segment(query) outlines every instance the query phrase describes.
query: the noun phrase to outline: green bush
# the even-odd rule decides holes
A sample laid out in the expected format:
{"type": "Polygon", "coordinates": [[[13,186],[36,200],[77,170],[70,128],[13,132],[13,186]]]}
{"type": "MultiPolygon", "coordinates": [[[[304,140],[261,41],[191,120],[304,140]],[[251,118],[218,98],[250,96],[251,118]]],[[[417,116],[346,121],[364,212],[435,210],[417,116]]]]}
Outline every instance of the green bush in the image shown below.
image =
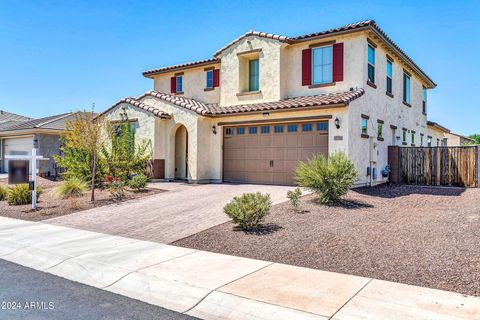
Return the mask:
{"type": "Polygon", "coordinates": [[[81,197],[83,194],[88,188],[87,183],[84,181],[78,178],[74,177],[70,178],[70,179],[63,181],[61,185],[55,190],[55,195],[60,198],[66,199],[68,198],[72,198],[81,197]]]}
{"type": "Polygon", "coordinates": [[[6,200],[8,190],[6,186],[0,185],[0,201],[2,201],[6,200]]]}
{"type": "Polygon", "coordinates": [[[104,185],[109,192],[113,200],[118,201],[122,200],[124,198],[125,194],[125,183],[122,179],[118,177],[106,176],[104,183],[104,185]]]}
{"type": "Polygon", "coordinates": [[[145,189],[146,186],[148,181],[148,177],[146,175],[142,174],[136,174],[130,181],[129,179],[128,186],[132,189],[133,189],[137,191],[141,191],[141,190],[145,189]]]}
{"type": "Polygon", "coordinates": [[[298,209],[300,205],[300,198],[302,195],[300,188],[296,188],[292,191],[288,191],[287,194],[287,199],[288,197],[290,204],[295,208],[293,209],[298,209]]]}
{"type": "Polygon", "coordinates": [[[319,203],[326,204],[338,201],[340,197],[346,194],[358,177],[358,173],[352,161],[348,159],[346,155],[342,153],[336,153],[327,158],[322,155],[316,155],[306,163],[301,162],[296,169],[296,180],[300,186],[308,189],[319,195],[319,203]]]}
{"type": "MultiPolygon", "coordinates": [[[[10,205],[23,205],[30,204],[32,201],[32,192],[29,188],[28,184],[19,184],[9,188],[7,192],[7,203],[10,205]]],[[[37,201],[42,193],[42,189],[39,187],[37,187],[37,201]]]]}
{"type": "Polygon", "coordinates": [[[269,194],[262,194],[259,192],[255,193],[246,193],[241,196],[236,197],[228,204],[224,208],[224,212],[232,219],[234,223],[238,224],[242,229],[247,230],[258,228],[263,218],[269,213],[272,203],[269,194]]]}

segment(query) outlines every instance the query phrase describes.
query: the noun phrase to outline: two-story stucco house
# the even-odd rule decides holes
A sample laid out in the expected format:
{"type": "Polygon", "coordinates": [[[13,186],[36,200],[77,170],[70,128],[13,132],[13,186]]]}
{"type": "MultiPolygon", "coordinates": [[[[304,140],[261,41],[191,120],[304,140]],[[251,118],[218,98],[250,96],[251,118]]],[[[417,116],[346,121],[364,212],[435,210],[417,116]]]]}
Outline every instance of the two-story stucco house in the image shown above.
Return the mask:
{"type": "Polygon", "coordinates": [[[275,184],[294,184],[293,171],[297,164],[317,153],[328,155],[340,151],[346,153],[354,162],[360,173],[357,185],[383,182],[387,179],[380,174],[387,165],[387,150],[389,145],[427,145],[428,138],[433,139],[427,128],[427,91],[437,86],[430,77],[371,20],[368,20],[321,32],[292,37],[249,31],[217,51],[211,59],[161,68],[144,72],[144,76],[153,80],[153,90],[137,98],[125,98],[104,112],[104,116],[114,122],[126,117],[136,129],[136,139],[151,139],[156,176],[167,179],[186,179],[191,182],[220,182],[224,181],[275,184]]]}

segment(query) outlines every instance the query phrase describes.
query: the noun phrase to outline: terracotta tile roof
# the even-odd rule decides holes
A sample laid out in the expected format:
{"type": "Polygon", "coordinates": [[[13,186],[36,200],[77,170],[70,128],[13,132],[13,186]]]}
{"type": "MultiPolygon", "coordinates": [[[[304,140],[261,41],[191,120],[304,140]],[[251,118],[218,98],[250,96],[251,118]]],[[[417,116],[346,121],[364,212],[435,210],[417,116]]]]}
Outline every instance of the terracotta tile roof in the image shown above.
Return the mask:
{"type": "Polygon", "coordinates": [[[209,105],[210,113],[212,115],[223,115],[248,112],[268,111],[310,107],[314,107],[334,105],[347,105],[352,101],[362,96],[364,93],[364,89],[355,89],[357,90],[350,91],[331,93],[321,95],[305,96],[283,99],[278,101],[261,103],[236,105],[230,106],[220,106],[216,104],[209,105]]]}
{"type": "MultiPolygon", "coordinates": [[[[252,104],[244,104],[228,106],[221,106],[218,104],[208,104],[192,99],[179,96],[151,91],[138,98],[137,101],[146,96],[151,96],[167,102],[195,112],[204,116],[217,116],[250,112],[256,112],[287,109],[336,105],[347,105],[352,101],[364,95],[364,89],[356,89],[356,90],[319,95],[288,98],[273,102],[258,103],[252,104]]],[[[154,107],[150,107],[156,110],[154,107]]]]}
{"type": "Polygon", "coordinates": [[[96,118],[106,113],[107,113],[113,109],[117,106],[123,103],[129,104],[149,112],[163,119],[167,119],[171,118],[171,116],[163,111],[159,109],[154,106],[147,104],[137,100],[137,99],[131,97],[127,97],[122,99],[106,110],[99,114],[94,118],[96,118]]]}
{"type": "Polygon", "coordinates": [[[216,57],[222,52],[230,47],[239,41],[249,36],[255,36],[270,39],[277,40],[283,42],[288,42],[289,38],[286,36],[278,35],[269,33],[254,31],[249,31],[232,41],[231,42],[215,52],[213,57],[216,57]]]}
{"type": "Polygon", "coordinates": [[[380,38],[384,41],[403,59],[430,84],[432,88],[436,86],[435,82],[385,33],[376,23],[374,20],[365,20],[349,24],[339,27],[319,32],[306,34],[294,37],[290,37],[267,33],[254,31],[249,31],[231,42],[214,53],[215,58],[182,64],[152,70],[144,72],[143,75],[148,77],[149,75],[187,68],[204,64],[220,63],[220,59],[215,59],[222,52],[244,38],[250,36],[255,36],[272,39],[291,44],[297,43],[323,37],[330,36],[340,33],[347,33],[362,30],[370,29],[380,38]]]}
{"type": "Polygon", "coordinates": [[[150,76],[157,74],[168,72],[175,70],[180,70],[184,68],[196,67],[204,65],[208,65],[218,63],[220,62],[220,60],[215,58],[209,58],[211,59],[207,59],[196,61],[164,67],[146,71],[145,70],[142,74],[147,77],[150,76]]]}
{"type": "Polygon", "coordinates": [[[201,115],[205,115],[210,114],[208,105],[202,102],[192,99],[181,96],[163,93],[151,91],[138,98],[138,100],[142,99],[145,96],[152,96],[156,98],[160,99],[164,101],[184,108],[195,112],[201,115]]]}

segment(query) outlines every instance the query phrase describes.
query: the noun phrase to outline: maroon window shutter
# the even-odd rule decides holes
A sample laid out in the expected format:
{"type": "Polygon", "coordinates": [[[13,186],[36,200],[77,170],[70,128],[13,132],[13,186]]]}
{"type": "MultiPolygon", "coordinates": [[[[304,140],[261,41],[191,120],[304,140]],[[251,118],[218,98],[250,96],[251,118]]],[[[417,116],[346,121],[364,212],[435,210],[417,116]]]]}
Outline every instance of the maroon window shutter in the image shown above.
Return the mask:
{"type": "Polygon", "coordinates": [[[344,65],[344,44],[342,43],[335,43],[333,46],[333,82],[338,82],[343,81],[344,65]]]}
{"type": "Polygon", "coordinates": [[[218,69],[214,69],[213,72],[213,87],[219,87],[220,81],[220,70],[218,69]]]}
{"type": "Polygon", "coordinates": [[[312,52],[311,48],[307,49],[302,50],[302,86],[309,85],[311,85],[312,80],[312,52]]]}
{"type": "Polygon", "coordinates": [[[171,93],[176,93],[176,77],[174,76],[175,77],[171,77],[171,93]]]}

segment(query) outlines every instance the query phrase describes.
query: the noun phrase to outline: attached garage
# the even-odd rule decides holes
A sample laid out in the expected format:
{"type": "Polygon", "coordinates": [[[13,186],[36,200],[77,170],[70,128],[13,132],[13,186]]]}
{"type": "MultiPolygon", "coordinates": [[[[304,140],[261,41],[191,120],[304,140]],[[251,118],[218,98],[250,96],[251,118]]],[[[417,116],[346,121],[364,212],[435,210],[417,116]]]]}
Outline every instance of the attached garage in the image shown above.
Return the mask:
{"type": "Polygon", "coordinates": [[[223,155],[223,177],[225,182],[234,182],[287,185],[295,184],[294,177],[294,171],[299,161],[304,161],[316,154],[323,154],[328,157],[328,121],[291,122],[266,124],[249,124],[234,126],[224,126],[223,155]]]}
{"type": "MultiPolygon", "coordinates": [[[[24,156],[31,155],[31,152],[34,146],[34,142],[33,135],[25,138],[7,138],[3,140],[4,152],[4,156],[24,156]]],[[[5,159],[4,169],[3,167],[4,172],[8,172],[8,159],[5,159]]]]}

